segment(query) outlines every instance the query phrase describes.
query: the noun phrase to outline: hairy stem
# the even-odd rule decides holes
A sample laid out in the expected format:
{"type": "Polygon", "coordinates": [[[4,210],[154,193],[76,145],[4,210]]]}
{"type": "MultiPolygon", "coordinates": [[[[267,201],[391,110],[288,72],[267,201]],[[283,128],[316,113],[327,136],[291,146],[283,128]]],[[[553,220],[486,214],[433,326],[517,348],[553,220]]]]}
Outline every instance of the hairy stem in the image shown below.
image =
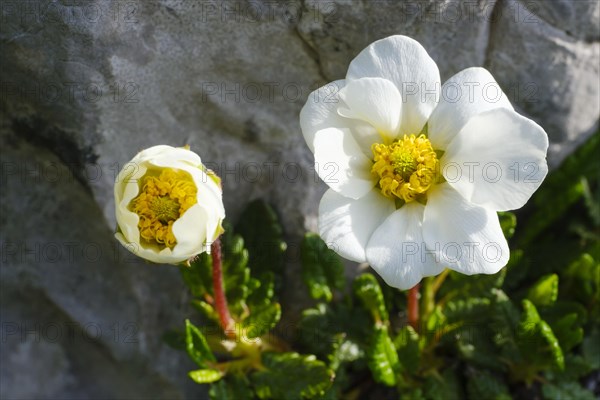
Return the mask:
{"type": "Polygon", "coordinates": [[[220,238],[211,244],[211,253],[213,264],[213,288],[215,299],[215,306],[223,329],[228,337],[230,333],[235,334],[233,329],[234,327],[234,322],[229,312],[223,284],[222,263],[222,256],[220,238]]]}

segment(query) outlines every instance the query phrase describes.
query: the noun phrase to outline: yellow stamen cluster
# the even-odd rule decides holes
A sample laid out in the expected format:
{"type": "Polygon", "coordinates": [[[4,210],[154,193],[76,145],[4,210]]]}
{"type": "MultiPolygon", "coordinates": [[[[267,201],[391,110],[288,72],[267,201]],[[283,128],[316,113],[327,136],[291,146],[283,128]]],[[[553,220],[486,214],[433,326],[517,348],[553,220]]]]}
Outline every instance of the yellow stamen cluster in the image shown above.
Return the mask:
{"type": "Polygon", "coordinates": [[[429,140],[423,135],[404,135],[404,137],[388,145],[384,144],[373,144],[372,149],[374,156],[374,163],[371,170],[379,179],[379,186],[383,195],[390,198],[398,198],[407,202],[411,202],[426,192],[435,181],[439,162],[429,140]]]}
{"type": "Polygon", "coordinates": [[[177,242],[172,230],[173,223],[182,216],[184,212],[197,203],[197,188],[190,175],[184,171],[167,168],[161,170],[160,174],[149,172],[142,180],[140,194],[131,202],[130,207],[132,211],[139,215],[140,219],[138,225],[141,237],[147,241],[173,248],[177,242]]]}

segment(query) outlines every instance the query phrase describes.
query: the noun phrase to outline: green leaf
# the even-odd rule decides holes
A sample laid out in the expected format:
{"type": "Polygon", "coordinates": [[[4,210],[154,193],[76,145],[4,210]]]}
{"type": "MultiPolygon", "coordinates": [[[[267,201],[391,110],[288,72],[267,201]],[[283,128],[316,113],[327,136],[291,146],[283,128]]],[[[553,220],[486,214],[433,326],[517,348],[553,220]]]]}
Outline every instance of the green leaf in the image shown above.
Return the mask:
{"type": "Polygon", "coordinates": [[[223,373],[220,371],[212,369],[202,369],[196,370],[188,372],[189,377],[197,383],[202,384],[211,383],[217,381],[223,377],[223,373]]]}
{"type": "Polygon", "coordinates": [[[249,386],[249,383],[244,375],[232,374],[228,374],[226,377],[211,385],[209,393],[210,400],[245,400],[254,398],[253,393],[249,386]]]}
{"type": "Polygon", "coordinates": [[[191,305],[197,310],[207,319],[213,323],[213,324],[218,326],[220,322],[219,321],[219,317],[216,311],[213,306],[204,301],[200,300],[192,300],[191,305]]]}
{"type": "Polygon", "coordinates": [[[223,281],[230,311],[235,314],[239,314],[243,312],[245,308],[245,301],[249,292],[250,270],[248,266],[249,255],[244,242],[241,236],[230,232],[222,239],[223,249],[223,260],[222,264],[223,272],[223,281]]]}
{"type": "Polygon", "coordinates": [[[512,400],[507,385],[498,377],[484,370],[478,371],[473,370],[469,374],[469,379],[467,384],[468,398],[473,399],[500,400],[512,400]]]}
{"type": "Polygon", "coordinates": [[[387,327],[383,326],[377,326],[374,331],[371,338],[370,344],[367,350],[367,362],[370,369],[376,382],[382,383],[388,386],[394,386],[397,381],[397,373],[400,369],[399,359],[394,344],[388,334],[387,327]]]}
{"type": "Polygon", "coordinates": [[[377,279],[371,273],[365,273],[356,278],[353,285],[354,293],[361,301],[365,308],[371,312],[375,321],[379,323],[388,321],[389,317],[386,309],[383,295],[377,279]]]}
{"type": "Polygon", "coordinates": [[[539,328],[540,332],[542,336],[545,340],[551,353],[553,359],[556,366],[562,370],[564,367],[564,357],[563,352],[556,337],[553,332],[550,326],[544,321],[540,321],[539,328]]]}
{"type": "Polygon", "coordinates": [[[204,336],[199,329],[186,319],[186,347],[188,355],[192,358],[193,361],[201,367],[205,367],[207,362],[215,362],[216,360],[204,336]]]}
{"type": "Polygon", "coordinates": [[[553,383],[544,384],[542,387],[542,392],[545,400],[595,400],[596,398],[593,393],[585,389],[577,382],[560,382],[555,384],[553,383]]]}
{"type": "Polygon", "coordinates": [[[296,353],[263,353],[262,359],[265,369],[254,373],[251,377],[257,396],[262,399],[281,399],[312,398],[321,395],[330,387],[333,379],[333,372],[322,362],[311,355],[300,355],[296,353]]]}
{"type": "Polygon", "coordinates": [[[563,316],[563,317],[556,321],[547,321],[550,325],[554,333],[560,344],[561,349],[566,352],[570,350],[575,346],[579,344],[583,339],[584,332],[579,323],[577,313],[572,313],[563,316]]]}
{"type": "Polygon", "coordinates": [[[400,365],[404,371],[415,372],[418,370],[420,362],[419,337],[418,333],[410,326],[404,326],[399,332],[394,340],[394,344],[397,350],[400,365]]]}
{"type": "Polygon", "coordinates": [[[600,302],[600,263],[596,261],[590,254],[583,253],[569,265],[565,273],[565,292],[575,299],[580,301],[585,304],[600,302]]]}
{"type": "Polygon", "coordinates": [[[257,307],[266,305],[270,303],[274,296],[274,275],[271,273],[264,273],[260,279],[251,278],[248,284],[249,294],[246,300],[249,307],[257,307]]]}
{"type": "Polygon", "coordinates": [[[506,274],[506,269],[504,268],[495,274],[487,275],[473,275],[471,276],[462,274],[455,271],[451,271],[447,280],[442,287],[449,295],[448,296],[454,299],[459,298],[484,297],[489,297],[493,289],[500,288],[504,282],[506,274]]]}
{"type": "Polygon", "coordinates": [[[360,358],[364,355],[361,349],[355,342],[346,339],[346,335],[342,333],[334,335],[332,347],[332,351],[328,358],[330,367],[333,371],[337,371],[341,364],[345,362],[353,362],[360,358]]]}
{"type": "Polygon", "coordinates": [[[529,290],[527,296],[527,298],[536,306],[548,306],[554,304],[558,296],[558,284],[559,280],[558,275],[554,274],[542,276],[529,290]]]}
{"type": "Polygon", "coordinates": [[[338,289],[342,289],[345,283],[344,274],[344,267],[342,261],[336,253],[327,247],[324,241],[317,234],[311,233],[307,233],[304,237],[301,246],[302,273],[303,279],[309,289],[309,293],[313,299],[323,299],[330,302],[332,298],[332,288],[338,289]]]}
{"type": "MultiPolygon", "coordinates": [[[[236,227],[236,231],[243,237],[250,254],[249,266],[252,271],[253,276],[260,278],[264,272],[274,272],[276,277],[280,276],[283,269],[284,261],[284,255],[287,248],[287,245],[283,238],[283,231],[275,212],[268,204],[261,200],[255,200],[249,204],[243,212],[236,227]]],[[[277,281],[276,287],[280,286],[277,281]]]]}
{"type": "Polygon", "coordinates": [[[486,319],[489,315],[489,310],[491,303],[490,299],[478,297],[468,297],[468,298],[452,300],[448,302],[443,310],[443,312],[449,323],[459,322],[466,323],[476,323],[486,319]]]}
{"type": "Polygon", "coordinates": [[[281,316],[281,308],[279,303],[271,303],[252,310],[249,316],[243,322],[245,336],[250,339],[262,336],[274,328],[279,321],[281,316]]]}
{"type": "Polygon", "coordinates": [[[202,253],[197,256],[191,261],[189,266],[181,266],[180,271],[184,281],[194,297],[203,297],[206,295],[212,295],[212,259],[210,255],[206,253],[202,253]]]}
{"type": "Polygon", "coordinates": [[[564,356],[557,339],[549,325],[541,319],[537,310],[534,304],[525,298],[522,302],[524,313],[520,323],[518,332],[519,344],[521,351],[531,359],[536,361],[541,364],[547,361],[546,355],[549,355],[552,363],[560,369],[564,369],[564,356]]]}

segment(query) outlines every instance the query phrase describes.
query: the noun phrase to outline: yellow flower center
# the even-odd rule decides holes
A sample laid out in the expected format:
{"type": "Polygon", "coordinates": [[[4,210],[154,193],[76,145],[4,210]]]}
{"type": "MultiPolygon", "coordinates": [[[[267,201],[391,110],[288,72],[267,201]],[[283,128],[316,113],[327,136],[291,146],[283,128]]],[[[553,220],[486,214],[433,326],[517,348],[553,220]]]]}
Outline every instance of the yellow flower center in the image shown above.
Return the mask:
{"type": "Polygon", "coordinates": [[[408,203],[422,197],[436,180],[439,162],[430,142],[425,135],[406,135],[401,139],[397,140],[388,145],[376,143],[372,145],[372,151],[374,155],[374,163],[371,170],[379,179],[379,186],[383,195],[390,198],[398,198],[408,203]]]}
{"type": "Polygon", "coordinates": [[[187,172],[168,168],[161,170],[160,174],[149,172],[142,180],[142,189],[140,193],[130,204],[130,209],[140,216],[138,226],[141,237],[147,241],[173,248],[177,242],[172,230],[173,223],[178,219],[192,206],[197,203],[197,188],[192,178],[187,172]]]}

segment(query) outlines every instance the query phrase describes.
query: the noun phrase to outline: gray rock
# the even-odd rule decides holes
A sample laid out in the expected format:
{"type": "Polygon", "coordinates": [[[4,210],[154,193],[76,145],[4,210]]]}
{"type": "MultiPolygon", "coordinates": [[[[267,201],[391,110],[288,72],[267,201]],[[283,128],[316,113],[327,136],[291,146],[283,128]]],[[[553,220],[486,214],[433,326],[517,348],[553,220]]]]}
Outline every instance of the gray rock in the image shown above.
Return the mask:
{"type": "Polygon", "coordinates": [[[184,318],[192,312],[187,306],[189,297],[174,266],[150,266],[115,245],[112,228],[106,224],[99,208],[90,194],[56,156],[42,147],[37,147],[18,137],[4,124],[0,133],[2,140],[2,191],[0,197],[1,224],[3,233],[0,270],[2,346],[1,359],[2,398],[182,398],[201,394],[204,390],[187,379],[186,372],[194,367],[186,354],[167,347],[161,340],[162,332],[169,328],[181,328],[184,318]]]}
{"type": "MultiPolygon", "coordinates": [[[[344,77],[349,61],[370,42],[392,34],[406,34],[420,41],[438,63],[443,80],[468,66],[483,65],[490,69],[517,107],[545,127],[551,138],[550,164],[556,165],[597,127],[598,116],[599,11],[597,1],[487,1],[427,0],[406,2],[386,1],[237,1],[147,0],[46,2],[1,0],[0,49],[0,108],[2,112],[2,332],[1,396],[8,398],[41,397],[89,398],[108,397],[196,397],[206,392],[184,375],[193,366],[185,356],[164,346],[159,339],[165,327],[178,327],[188,313],[186,293],[175,268],[148,266],[129,256],[113,240],[114,219],[112,187],[116,173],[137,151],[156,144],[189,145],[223,178],[227,214],[234,220],[248,201],[261,196],[274,204],[292,242],[306,229],[315,229],[317,204],[325,188],[312,171],[312,157],[301,137],[297,116],[309,93],[326,82],[344,77]],[[26,320],[44,327],[74,325],[75,339],[65,334],[57,339],[42,333],[22,334],[26,320]],[[62,258],[53,259],[57,250],[62,258]]],[[[294,303],[299,286],[287,298],[294,303]]]]}
{"type": "MultiPolygon", "coordinates": [[[[576,39],[557,27],[549,24],[518,2],[510,0],[501,2],[492,20],[491,42],[486,65],[504,89],[511,100],[521,112],[533,119],[546,129],[550,138],[549,161],[551,166],[556,166],[579,144],[598,129],[598,120],[600,116],[600,44],[596,41],[590,43],[576,39]]],[[[545,4],[551,12],[559,2],[538,3],[545,4]]],[[[594,15],[582,14],[586,21],[594,15]]]]}

